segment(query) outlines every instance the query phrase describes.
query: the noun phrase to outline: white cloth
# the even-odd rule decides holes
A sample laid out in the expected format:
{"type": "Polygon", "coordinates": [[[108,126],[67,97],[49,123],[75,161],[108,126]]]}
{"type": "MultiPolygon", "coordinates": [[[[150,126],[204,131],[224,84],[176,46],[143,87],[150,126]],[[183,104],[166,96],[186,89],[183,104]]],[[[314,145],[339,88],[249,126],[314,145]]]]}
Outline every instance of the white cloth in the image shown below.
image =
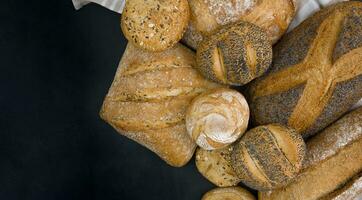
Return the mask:
{"type": "Polygon", "coordinates": [[[288,32],[292,30],[307,18],[322,8],[326,7],[335,3],[341,2],[344,1],[348,1],[346,0],[297,0],[297,12],[295,17],[291,23],[289,27],[288,32]]]}
{"type": "Polygon", "coordinates": [[[125,0],[72,0],[73,2],[74,7],[78,10],[79,9],[85,5],[92,2],[100,5],[118,13],[122,13],[122,11],[125,5],[125,0]]]}

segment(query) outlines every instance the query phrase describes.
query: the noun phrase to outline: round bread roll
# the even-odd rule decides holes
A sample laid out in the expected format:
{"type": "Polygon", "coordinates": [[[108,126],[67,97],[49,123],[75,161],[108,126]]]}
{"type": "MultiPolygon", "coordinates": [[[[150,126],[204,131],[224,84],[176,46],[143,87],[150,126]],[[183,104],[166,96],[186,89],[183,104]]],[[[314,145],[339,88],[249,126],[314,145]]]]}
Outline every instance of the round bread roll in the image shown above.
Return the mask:
{"type": "Polygon", "coordinates": [[[234,142],[243,135],[247,128],[249,119],[249,108],[247,102],[242,94],[234,90],[226,88],[219,88],[202,94],[194,99],[188,109],[186,115],[186,127],[189,134],[200,147],[207,150],[210,150],[223,148],[234,142]]]}
{"type": "Polygon", "coordinates": [[[135,45],[140,48],[151,51],[162,51],[175,45],[181,38],[187,27],[190,16],[190,12],[187,0],[166,0],[168,1],[160,0],[127,0],[121,19],[121,27],[125,37],[135,45]]]}
{"type": "Polygon", "coordinates": [[[216,188],[206,193],[202,198],[202,200],[255,200],[255,198],[250,192],[243,188],[239,187],[230,187],[226,188],[216,188]]]}
{"type": "Polygon", "coordinates": [[[256,127],[247,132],[238,143],[234,145],[234,149],[231,155],[231,160],[232,166],[236,173],[243,183],[252,188],[260,191],[276,189],[286,185],[298,174],[302,166],[306,151],[306,147],[301,135],[297,133],[294,129],[284,127],[277,124],[271,124],[269,125],[256,127]]]}
{"type": "Polygon", "coordinates": [[[203,37],[208,35],[221,26],[240,21],[246,21],[254,24],[264,29],[266,32],[270,40],[274,45],[286,31],[296,12],[296,4],[295,0],[216,0],[189,0],[189,2],[191,13],[191,17],[189,25],[182,41],[194,49],[197,49],[198,44],[203,40],[203,37]]]}
{"type": "Polygon", "coordinates": [[[247,22],[238,22],[221,28],[207,38],[202,42],[197,50],[197,68],[204,76],[216,82],[224,84],[241,86],[260,76],[266,72],[272,61],[272,46],[265,32],[257,26],[247,22]]]}
{"type": "Polygon", "coordinates": [[[214,184],[219,187],[223,187],[236,186],[240,181],[231,165],[230,158],[231,153],[233,150],[232,144],[231,146],[222,149],[214,150],[205,150],[199,147],[196,151],[196,166],[199,172],[208,180],[214,184]]]}

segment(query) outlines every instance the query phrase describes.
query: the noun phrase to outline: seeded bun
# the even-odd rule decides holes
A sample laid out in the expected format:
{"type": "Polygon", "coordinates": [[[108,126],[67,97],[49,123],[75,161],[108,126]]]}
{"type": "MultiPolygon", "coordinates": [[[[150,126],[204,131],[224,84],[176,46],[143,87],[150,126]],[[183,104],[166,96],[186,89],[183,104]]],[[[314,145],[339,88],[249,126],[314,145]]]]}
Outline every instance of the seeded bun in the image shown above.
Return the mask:
{"type": "Polygon", "coordinates": [[[181,38],[187,27],[190,16],[189,6],[187,0],[166,0],[168,1],[160,0],[127,0],[122,16],[121,23],[122,31],[127,39],[139,48],[151,51],[162,51],[175,45],[181,38]]]}
{"type": "Polygon", "coordinates": [[[265,32],[257,26],[247,22],[238,22],[218,29],[216,32],[208,37],[202,42],[197,50],[197,68],[203,75],[209,79],[219,83],[231,85],[241,86],[262,75],[270,66],[272,59],[272,47],[265,32]]]}
{"type": "Polygon", "coordinates": [[[234,145],[234,149],[231,154],[231,162],[234,170],[243,183],[252,188],[258,190],[272,190],[286,185],[294,179],[302,167],[302,165],[306,151],[305,143],[300,135],[292,129],[276,124],[271,124],[269,125],[257,127],[246,132],[239,142],[234,145]]]}

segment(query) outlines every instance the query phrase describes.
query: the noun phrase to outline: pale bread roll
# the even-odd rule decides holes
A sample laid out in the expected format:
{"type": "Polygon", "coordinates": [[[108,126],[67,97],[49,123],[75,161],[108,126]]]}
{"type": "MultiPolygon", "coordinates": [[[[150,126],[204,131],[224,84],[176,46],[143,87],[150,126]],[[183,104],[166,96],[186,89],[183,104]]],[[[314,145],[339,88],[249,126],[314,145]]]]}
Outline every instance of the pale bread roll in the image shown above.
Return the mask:
{"type": "Polygon", "coordinates": [[[183,38],[183,42],[194,49],[196,49],[205,36],[212,34],[217,29],[222,26],[239,21],[244,21],[252,23],[260,27],[265,30],[271,42],[276,43],[280,37],[284,34],[294,16],[296,9],[295,1],[289,0],[212,0],[189,0],[189,3],[191,11],[191,19],[187,30],[183,38]]]}
{"type": "Polygon", "coordinates": [[[234,142],[239,138],[240,138],[247,128],[249,119],[249,108],[244,96],[235,90],[224,88],[212,90],[195,98],[192,102],[187,111],[186,118],[186,127],[190,135],[200,147],[207,150],[211,150],[223,148],[234,142]]]}
{"type": "Polygon", "coordinates": [[[203,196],[201,200],[255,200],[255,198],[250,192],[243,188],[239,187],[230,187],[226,188],[216,188],[208,192],[203,196]]]}

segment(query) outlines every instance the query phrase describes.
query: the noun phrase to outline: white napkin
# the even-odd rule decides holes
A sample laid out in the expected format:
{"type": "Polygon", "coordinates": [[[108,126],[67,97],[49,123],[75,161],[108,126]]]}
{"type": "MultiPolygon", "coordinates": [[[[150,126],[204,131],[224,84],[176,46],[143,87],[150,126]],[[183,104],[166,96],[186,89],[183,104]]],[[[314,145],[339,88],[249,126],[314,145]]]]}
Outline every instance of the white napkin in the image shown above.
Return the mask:
{"type": "Polygon", "coordinates": [[[344,1],[348,1],[346,0],[297,0],[297,8],[298,6],[297,12],[295,17],[291,23],[289,27],[288,32],[292,30],[307,18],[322,8],[326,7],[335,3],[341,2],[344,1]]]}
{"type": "Polygon", "coordinates": [[[123,10],[125,4],[125,0],[72,0],[73,2],[74,7],[78,10],[79,9],[85,5],[92,2],[92,3],[96,3],[100,5],[118,13],[122,13],[122,9],[123,10]]]}

